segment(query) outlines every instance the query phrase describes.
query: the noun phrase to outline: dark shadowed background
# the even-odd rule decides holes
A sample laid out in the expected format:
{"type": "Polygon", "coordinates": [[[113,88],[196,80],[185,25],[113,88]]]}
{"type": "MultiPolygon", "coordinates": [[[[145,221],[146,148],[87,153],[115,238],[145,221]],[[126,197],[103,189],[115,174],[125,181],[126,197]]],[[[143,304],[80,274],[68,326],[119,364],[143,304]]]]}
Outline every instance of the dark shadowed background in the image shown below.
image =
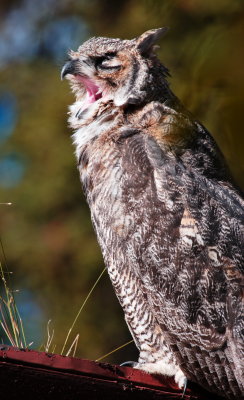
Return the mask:
{"type": "MultiPolygon", "coordinates": [[[[171,86],[181,100],[210,131],[220,146],[239,185],[244,188],[244,137],[243,133],[244,63],[243,45],[244,39],[244,0],[120,0],[115,1],[103,0],[1,0],[0,11],[0,202],[13,202],[11,207],[0,205],[0,231],[9,269],[12,273],[11,288],[20,290],[15,295],[18,306],[24,321],[28,342],[34,342],[32,348],[38,349],[46,340],[47,321],[51,319],[50,329],[54,329],[54,337],[50,350],[60,352],[68,330],[72,323],[79,308],[103,268],[103,260],[91,225],[89,211],[81,190],[71,139],[71,132],[67,127],[67,106],[74,101],[66,82],[60,82],[60,70],[65,60],[67,49],[76,49],[81,42],[95,35],[130,39],[149,29],[164,26],[170,27],[168,34],[161,40],[159,54],[162,61],[171,71],[171,86]]],[[[108,277],[104,275],[81,314],[72,332],[70,344],[78,332],[80,336],[76,355],[85,358],[95,359],[131,339],[108,277]]],[[[136,351],[133,344],[106,359],[111,362],[119,362],[136,358],[136,351]]],[[[0,338],[6,341],[0,326],[0,338]]]]}

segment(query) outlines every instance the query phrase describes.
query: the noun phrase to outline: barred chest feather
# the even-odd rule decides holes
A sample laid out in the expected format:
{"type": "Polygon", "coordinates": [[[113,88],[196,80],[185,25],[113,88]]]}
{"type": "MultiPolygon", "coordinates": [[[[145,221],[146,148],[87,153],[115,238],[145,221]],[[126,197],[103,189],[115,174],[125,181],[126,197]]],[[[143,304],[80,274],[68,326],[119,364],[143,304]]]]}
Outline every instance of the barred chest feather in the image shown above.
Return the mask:
{"type": "MultiPolygon", "coordinates": [[[[145,369],[150,372],[163,373],[170,376],[175,375],[180,386],[184,383],[185,377],[177,365],[173,354],[164,340],[164,335],[151,310],[148,293],[152,288],[149,275],[144,273],[144,280],[143,284],[137,267],[138,261],[143,259],[142,246],[145,234],[150,234],[153,221],[149,222],[150,216],[142,210],[147,210],[155,194],[150,186],[146,188],[145,182],[140,178],[143,171],[149,167],[142,162],[145,157],[143,150],[143,144],[134,139],[137,135],[137,131],[132,129],[129,124],[127,129],[119,108],[115,111],[113,107],[104,110],[102,102],[88,112],[99,115],[87,126],[84,120],[84,126],[80,127],[74,135],[74,140],[81,180],[91,212],[91,217],[111,280],[116,294],[125,313],[125,318],[135,342],[140,352],[138,367],[145,369]],[[128,157],[127,171],[124,167],[122,160],[128,157]],[[128,149],[128,143],[132,140],[131,150],[128,149]],[[135,210],[138,210],[138,217],[140,221],[135,217],[135,210]],[[137,187],[135,192],[132,186],[137,187]]],[[[72,123],[74,123],[75,110],[72,114],[72,123]]],[[[148,251],[153,250],[153,246],[148,251]]]]}

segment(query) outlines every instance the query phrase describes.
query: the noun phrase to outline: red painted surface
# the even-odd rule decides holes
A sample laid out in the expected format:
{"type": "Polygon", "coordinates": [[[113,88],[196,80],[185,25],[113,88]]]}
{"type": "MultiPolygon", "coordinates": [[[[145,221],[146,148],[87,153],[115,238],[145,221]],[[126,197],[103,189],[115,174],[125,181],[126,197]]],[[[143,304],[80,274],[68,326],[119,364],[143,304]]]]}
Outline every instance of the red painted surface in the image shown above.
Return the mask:
{"type": "MultiPolygon", "coordinates": [[[[161,376],[151,375],[136,369],[70,357],[63,356],[30,350],[25,350],[4,346],[0,346],[0,393],[4,393],[9,384],[13,392],[12,396],[9,391],[6,400],[15,399],[20,386],[25,399],[28,392],[28,385],[33,386],[30,377],[36,382],[39,388],[38,392],[39,398],[44,398],[75,399],[73,391],[81,394],[77,398],[88,398],[89,388],[91,388],[91,395],[89,395],[89,399],[113,398],[117,399],[130,398],[129,394],[133,394],[133,399],[153,399],[157,398],[164,399],[178,399],[182,398],[182,391],[178,388],[173,379],[161,376]],[[49,390],[53,393],[52,397],[48,397],[49,390]],[[46,391],[42,394],[40,392],[41,388],[46,391]],[[84,391],[86,397],[80,397],[84,391]],[[16,389],[12,388],[16,381],[16,389]],[[67,395],[67,387],[69,387],[69,395],[67,395]],[[43,386],[39,386],[43,380],[43,386]],[[59,391],[62,386],[63,390],[59,391]],[[21,379],[17,379],[20,375],[21,379]]],[[[216,400],[217,396],[212,396],[203,392],[199,387],[190,384],[184,395],[185,400],[201,399],[202,400],[216,400]]],[[[35,393],[35,388],[30,387],[31,393],[35,393]]]]}

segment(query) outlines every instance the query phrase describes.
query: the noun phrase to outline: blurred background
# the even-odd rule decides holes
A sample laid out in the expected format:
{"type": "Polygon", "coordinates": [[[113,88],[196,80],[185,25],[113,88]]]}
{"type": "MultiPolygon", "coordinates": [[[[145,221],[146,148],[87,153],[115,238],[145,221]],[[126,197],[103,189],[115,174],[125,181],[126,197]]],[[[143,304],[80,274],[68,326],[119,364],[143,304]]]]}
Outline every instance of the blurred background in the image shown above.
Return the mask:
{"type": "MultiPolygon", "coordinates": [[[[81,189],[70,137],[71,132],[67,127],[67,106],[74,101],[67,82],[60,82],[60,71],[69,48],[75,49],[89,37],[97,35],[130,39],[149,29],[164,26],[170,27],[168,34],[162,39],[159,54],[162,61],[171,71],[171,86],[181,100],[210,131],[220,146],[239,185],[244,189],[244,139],[242,126],[244,85],[244,4],[243,0],[81,0],[1,0],[0,7],[0,202],[13,202],[11,207],[0,205],[0,232],[9,270],[13,271],[11,286],[16,292],[15,297],[24,323],[28,343],[33,341],[32,349],[38,349],[47,339],[47,323],[51,318],[50,329],[54,329],[54,337],[50,351],[55,346],[55,352],[60,352],[67,333],[82,303],[104,266],[100,251],[91,225],[89,212],[81,189]]],[[[131,339],[108,277],[104,274],[81,314],[73,330],[71,339],[80,334],[77,355],[84,358],[95,359],[131,339]]],[[[105,359],[111,362],[119,362],[136,359],[138,353],[132,344],[105,359]]],[[[6,340],[0,326],[0,340],[6,340]]]]}

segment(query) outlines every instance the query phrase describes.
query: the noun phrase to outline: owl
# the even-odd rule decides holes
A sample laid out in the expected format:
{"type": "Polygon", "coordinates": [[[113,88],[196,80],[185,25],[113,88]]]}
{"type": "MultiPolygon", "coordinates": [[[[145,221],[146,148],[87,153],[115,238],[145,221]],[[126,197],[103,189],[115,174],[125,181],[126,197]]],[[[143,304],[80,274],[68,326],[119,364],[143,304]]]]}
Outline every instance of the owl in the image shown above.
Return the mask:
{"type": "Polygon", "coordinates": [[[156,42],[167,29],[160,28],[150,30],[131,40],[126,40],[98,37],[91,38],[74,51],[69,51],[69,59],[62,69],[61,76],[68,79],[75,96],[75,102],[70,108],[69,124],[74,131],[73,138],[82,186],[91,211],[91,217],[113,287],[124,311],[125,319],[139,352],[139,359],[134,366],[147,372],[173,376],[180,387],[185,385],[187,379],[197,383],[209,391],[229,399],[244,399],[243,328],[242,292],[244,255],[244,202],[238,189],[234,187],[223,157],[214,140],[208,132],[184,107],[169,87],[167,79],[169,72],[156,55],[156,42]]]}

